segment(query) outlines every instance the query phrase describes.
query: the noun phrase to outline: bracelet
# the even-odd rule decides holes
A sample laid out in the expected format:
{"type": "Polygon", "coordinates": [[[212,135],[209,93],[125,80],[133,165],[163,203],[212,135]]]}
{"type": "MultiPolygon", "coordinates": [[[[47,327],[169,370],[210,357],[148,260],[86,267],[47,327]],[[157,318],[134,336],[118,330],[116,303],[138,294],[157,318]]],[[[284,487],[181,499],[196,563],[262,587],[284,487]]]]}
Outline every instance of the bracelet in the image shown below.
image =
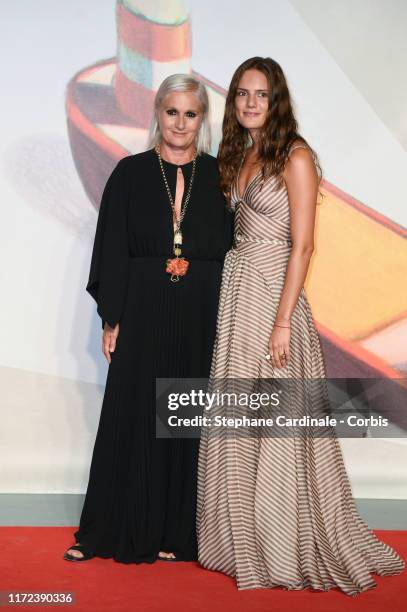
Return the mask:
{"type": "Polygon", "coordinates": [[[291,326],[290,325],[286,326],[280,325],[275,323],[274,326],[275,327],[279,327],[283,328],[290,329],[291,326]]]}
{"type": "Polygon", "coordinates": [[[274,325],[282,327],[290,327],[292,321],[283,319],[281,322],[284,323],[288,324],[286,325],[281,325],[278,321],[278,319],[274,324],[274,325]]]}

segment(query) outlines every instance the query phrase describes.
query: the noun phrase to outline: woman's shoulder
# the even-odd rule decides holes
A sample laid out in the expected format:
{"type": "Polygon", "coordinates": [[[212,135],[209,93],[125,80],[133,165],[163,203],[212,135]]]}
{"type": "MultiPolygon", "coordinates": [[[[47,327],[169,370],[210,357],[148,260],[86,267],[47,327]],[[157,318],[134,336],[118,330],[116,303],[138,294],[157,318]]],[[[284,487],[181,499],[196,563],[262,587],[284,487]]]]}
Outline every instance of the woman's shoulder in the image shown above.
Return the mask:
{"type": "Polygon", "coordinates": [[[288,149],[288,152],[283,172],[284,177],[289,170],[299,170],[307,168],[310,168],[310,163],[315,164],[314,152],[308,143],[304,140],[298,138],[292,142],[288,149]]]}
{"type": "Polygon", "coordinates": [[[151,162],[155,158],[155,154],[154,149],[149,149],[139,153],[134,154],[130,154],[122,158],[119,163],[124,167],[130,167],[140,165],[151,162]]]}
{"type": "Polygon", "coordinates": [[[149,168],[153,168],[152,159],[152,155],[147,155],[151,152],[147,151],[139,154],[130,154],[123,157],[116,161],[116,165],[112,169],[109,179],[112,188],[120,190],[129,188],[127,186],[134,184],[135,177],[145,176],[146,177],[150,177],[149,168]]]}
{"type": "Polygon", "coordinates": [[[153,149],[136,154],[130,154],[122,158],[118,161],[115,169],[116,173],[134,178],[136,171],[140,177],[140,171],[148,173],[149,169],[154,167],[153,165],[155,161],[155,153],[153,149]]]}
{"type": "Polygon", "coordinates": [[[302,140],[297,138],[297,139],[292,142],[289,147],[288,152],[288,156],[290,156],[295,150],[302,151],[306,150],[311,152],[311,148],[305,140],[302,140]]]}

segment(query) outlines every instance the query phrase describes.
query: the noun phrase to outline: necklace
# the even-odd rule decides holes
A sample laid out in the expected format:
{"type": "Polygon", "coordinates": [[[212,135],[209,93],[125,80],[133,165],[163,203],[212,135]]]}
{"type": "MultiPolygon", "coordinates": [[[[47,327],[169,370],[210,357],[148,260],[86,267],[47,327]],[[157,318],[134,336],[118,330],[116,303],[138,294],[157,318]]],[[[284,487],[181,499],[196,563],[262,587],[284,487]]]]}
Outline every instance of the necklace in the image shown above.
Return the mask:
{"type": "Polygon", "coordinates": [[[173,242],[173,251],[175,258],[167,259],[166,264],[166,272],[171,274],[171,281],[175,282],[179,281],[179,277],[185,275],[188,269],[189,263],[184,257],[180,257],[182,252],[181,249],[183,238],[181,229],[181,225],[185,215],[191,195],[192,187],[196,166],[196,152],[194,157],[192,171],[187,194],[181,209],[179,217],[177,217],[175,206],[168,183],[162,161],[159,144],[155,148],[158,158],[164,182],[167,192],[173,214],[173,224],[175,223],[173,242]]]}

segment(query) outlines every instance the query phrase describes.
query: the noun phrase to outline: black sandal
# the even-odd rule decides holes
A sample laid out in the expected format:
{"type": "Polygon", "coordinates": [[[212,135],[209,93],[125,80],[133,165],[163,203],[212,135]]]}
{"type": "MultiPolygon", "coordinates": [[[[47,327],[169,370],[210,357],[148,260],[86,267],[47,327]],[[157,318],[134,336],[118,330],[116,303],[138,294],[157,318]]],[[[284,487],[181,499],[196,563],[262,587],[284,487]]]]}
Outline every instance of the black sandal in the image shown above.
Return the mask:
{"type": "Polygon", "coordinates": [[[94,555],[91,551],[81,544],[76,544],[76,545],[69,547],[68,550],[77,550],[82,553],[82,557],[73,556],[66,551],[63,558],[66,560],[77,562],[75,561],[84,561],[92,558],[94,555]]]}

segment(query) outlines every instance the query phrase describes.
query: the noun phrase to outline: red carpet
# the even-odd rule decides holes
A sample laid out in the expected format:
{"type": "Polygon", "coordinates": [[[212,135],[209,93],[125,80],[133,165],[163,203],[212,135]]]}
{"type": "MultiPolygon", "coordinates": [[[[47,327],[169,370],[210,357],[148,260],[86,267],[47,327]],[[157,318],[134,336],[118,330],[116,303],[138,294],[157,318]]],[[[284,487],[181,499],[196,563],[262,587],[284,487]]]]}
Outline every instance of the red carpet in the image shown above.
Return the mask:
{"type": "MultiPolygon", "coordinates": [[[[221,574],[201,569],[197,563],[171,563],[157,562],[151,565],[125,565],[114,561],[97,558],[81,563],[66,562],[62,557],[64,552],[73,542],[73,527],[0,527],[0,590],[26,592],[60,592],[75,591],[76,605],[58,607],[63,610],[110,612],[175,610],[183,612],[204,611],[241,612],[272,611],[331,612],[352,610],[373,612],[385,609],[390,612],[389,606],[406,609],[407,599],[407,570],[397,576],[380,577],[373,574],[378,586],[353,598],[335,589],[328,592],[309,591],[286,591],[280,588],[254,590],[238,592],[233,579],[221,574]]],[[[407,532],[393,531],[375,531],[378,537],[393,547],[403,558],[407,560],[407,532]]],[[[36,609],[45,609],[45,606],[17,606],[13,609],[32,611],[36,609]]]]}

